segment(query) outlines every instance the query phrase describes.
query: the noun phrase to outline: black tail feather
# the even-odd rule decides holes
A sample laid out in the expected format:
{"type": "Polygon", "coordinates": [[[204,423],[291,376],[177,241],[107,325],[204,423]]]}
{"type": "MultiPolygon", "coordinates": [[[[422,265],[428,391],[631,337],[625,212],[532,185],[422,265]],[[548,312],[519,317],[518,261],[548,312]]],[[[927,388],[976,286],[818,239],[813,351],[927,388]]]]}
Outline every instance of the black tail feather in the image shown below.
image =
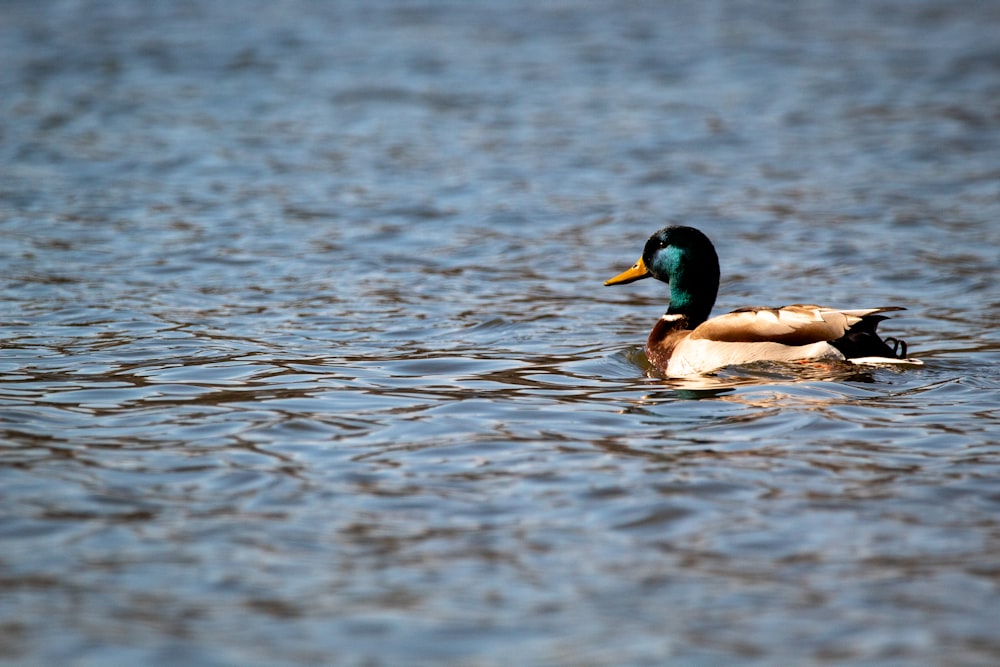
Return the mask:
{"type": "Polygon", "coordinates": [[[830,343],[849,359],[864,357],[881,357],[902,359],[906,358],[907,348],[906,342],[896,338],[887,338],[883,340],[879,337],[876,331],[879,322],[888,318],[884,316],[872,314],[864,317],[857,323],[842,337],[830,343]]]}
{"type": "Polygon", "coordinates": [[[884,344],[892,346],[893,356],[900,359],[904,359],[907,358],[907,343],[900,339],[893,337],[888,337],[884,339],[884,344]]]}

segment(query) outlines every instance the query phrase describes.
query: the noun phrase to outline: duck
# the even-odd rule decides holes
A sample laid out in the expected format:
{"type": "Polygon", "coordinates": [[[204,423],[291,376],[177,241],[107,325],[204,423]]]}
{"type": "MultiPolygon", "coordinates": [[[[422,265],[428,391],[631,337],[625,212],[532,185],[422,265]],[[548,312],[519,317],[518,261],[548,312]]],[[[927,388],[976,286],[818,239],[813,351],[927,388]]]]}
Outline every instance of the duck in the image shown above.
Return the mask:
{"type": "Polygon", "coordinates": [[[884,313],[906,309],[898,306],[857,309],[841,309],[810,304],[796,304],[780,307],[745,307],[710,318],[717,297],[720,281],[720,266],[715,247],[706,235],[693,227],[675,225],[661,228],[649,238],[638,261],[629,269],[605,281],[604,286],[623,285],[651,277],[668,284],[670,289],[669,309],[654,325],[646,343],[645,352],[651,365],[665,376],[675,378],[702,375],[726,367],[758,362],[847,361],[858,364],[899,363],[921,364],[918,360],[908,359],[906,342],[895,338],[881,339],[876,330],[879,323],[888,318],[884,313]]]}

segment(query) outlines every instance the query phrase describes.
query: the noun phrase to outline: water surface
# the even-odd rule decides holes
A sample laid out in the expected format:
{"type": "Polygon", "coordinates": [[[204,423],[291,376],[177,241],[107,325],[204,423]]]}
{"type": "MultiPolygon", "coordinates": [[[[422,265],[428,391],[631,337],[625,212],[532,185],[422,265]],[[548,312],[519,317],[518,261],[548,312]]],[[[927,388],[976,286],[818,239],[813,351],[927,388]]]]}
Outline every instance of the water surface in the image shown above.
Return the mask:
{"type": "Polygon", "coordinates": [[[288,2],[275,3],[7,2],[0,17],[0,429],[0,654],[14,664],[384,665],[991,664],[1000,661],[1000,444],[997,268],[1000,264],[1000,7],[974,2],[616,3],[288,2]],[[697,225],[715,240],[724,268],[717,312],[745,305],[816,302],[845,307],[906,306],[882,330],[905,339],[925,365],[917,369],[764,366],[724,370],[700,384],[649,376],[640,348],[668,295],[654,280],[612,289],[600,283],[634,262],[648,234],[669,221],[697,225]]]}

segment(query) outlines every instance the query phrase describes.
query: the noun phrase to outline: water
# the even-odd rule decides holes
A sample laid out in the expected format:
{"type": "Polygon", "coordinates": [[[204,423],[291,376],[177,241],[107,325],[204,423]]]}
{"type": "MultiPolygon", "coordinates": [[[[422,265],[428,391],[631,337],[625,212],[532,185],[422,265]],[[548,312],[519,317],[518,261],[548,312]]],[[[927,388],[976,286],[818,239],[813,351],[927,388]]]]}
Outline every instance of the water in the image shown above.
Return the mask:
{"type": "Polygon", "coordinates": [[[384,665],[993,664],[1000,662],[1000,444],[997,268],[1000,264],[1000,4],[970,2],[624,3],[286,2],[5,2],[0,13],[0,373],[0,654],[12,664],[384,665]],[[744,305],[816,302],[838,306],[906,306],[883,330],[907,340],[920,369],[757,367],[725,370],[703,384],[647,376],[640,348],[668,295],[654,280],[612,289],[600,283],[634,262],[647,235],[669,221],[697,225],[715,240],[724,268],[718,312],[744,305]]]}

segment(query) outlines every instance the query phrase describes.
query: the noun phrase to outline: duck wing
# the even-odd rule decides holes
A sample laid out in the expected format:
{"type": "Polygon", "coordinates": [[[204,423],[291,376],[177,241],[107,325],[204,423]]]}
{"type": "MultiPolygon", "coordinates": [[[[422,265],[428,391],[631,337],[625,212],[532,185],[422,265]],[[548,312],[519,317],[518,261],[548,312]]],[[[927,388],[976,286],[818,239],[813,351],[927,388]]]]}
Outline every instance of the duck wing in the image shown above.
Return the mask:
{"type": "Polygon", "coordinates": [[[879,313],[904,310],[900,307],[890,307],[844,310],[809,304],[796,304],[777,308],[755,307],[743,308],[709,319],[694,329],[689,336],[692,340],[701,339],[722,342],[756,343],[769,342],[792,346],[800,346],[820,342],[837,340],[843,336],[855,325],[864,320],[877,322],[887,318],[879,313]]]}

